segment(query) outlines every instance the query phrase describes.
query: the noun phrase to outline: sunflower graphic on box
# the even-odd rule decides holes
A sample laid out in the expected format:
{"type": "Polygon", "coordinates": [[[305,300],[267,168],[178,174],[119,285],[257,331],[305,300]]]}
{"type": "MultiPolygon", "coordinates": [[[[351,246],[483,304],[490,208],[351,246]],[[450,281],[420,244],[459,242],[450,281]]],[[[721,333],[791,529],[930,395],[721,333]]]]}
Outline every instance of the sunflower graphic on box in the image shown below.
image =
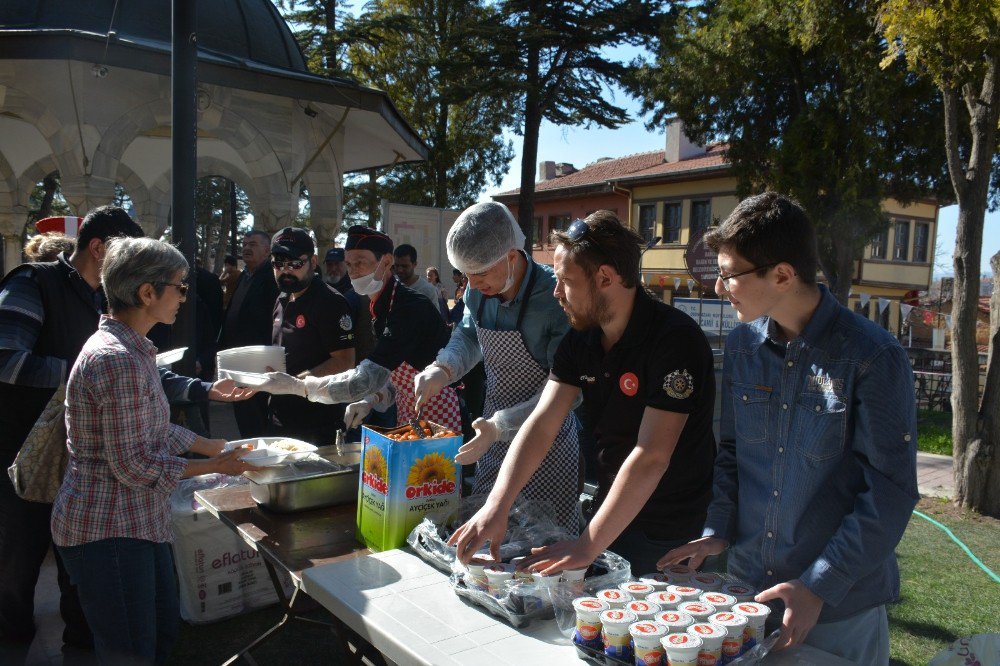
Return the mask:
{"type": "Polygon", "coordinates": [[[375,489],[384,494],[388,492],[388,476],[387,463],[384,455],[380,448],[375,446],[371,446],[365,451],[363,465],[363,480],[364,484],[375,489]]]}
{"type": "Polygon", "coordinates": [[[456,485],[455,481],[457,476],[455,463],[447,457],[438,452],[432,452],[415,461],[408,473],[406,495],[410,499],[440,495],[454,492],[456,485]]]}

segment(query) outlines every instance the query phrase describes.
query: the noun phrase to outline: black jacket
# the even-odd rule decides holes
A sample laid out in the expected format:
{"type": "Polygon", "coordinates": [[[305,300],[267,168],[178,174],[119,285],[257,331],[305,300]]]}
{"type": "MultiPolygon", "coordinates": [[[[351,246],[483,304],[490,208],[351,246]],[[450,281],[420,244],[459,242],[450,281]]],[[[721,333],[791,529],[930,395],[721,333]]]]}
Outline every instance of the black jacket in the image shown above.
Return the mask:
{"type": "Polygon", "coordinates": [[[259,266],[252,276],[248,290],[240,306],[239,311],[235,313],[235,326],[227,326],[234,301],[230,299],[223,322],[220,334],[220,349],[224,349],[252,345],[272,345],[272,316],[276,300],[280,291],[273,274],[271,261],[268,259],[259,266]]]}

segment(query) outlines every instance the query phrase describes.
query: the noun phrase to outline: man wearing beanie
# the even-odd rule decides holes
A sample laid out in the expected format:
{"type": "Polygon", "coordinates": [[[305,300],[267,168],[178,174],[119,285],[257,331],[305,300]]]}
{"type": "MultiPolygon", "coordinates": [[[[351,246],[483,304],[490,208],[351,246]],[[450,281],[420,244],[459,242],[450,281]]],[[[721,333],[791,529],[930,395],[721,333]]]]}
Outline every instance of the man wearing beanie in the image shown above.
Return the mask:
{"type": "MultiPolygon", "coordinates": [[[[271,262],[276,283],[281,291],[274,306],[272,344],[285,347],[287,371],[300,378],[331,375],[354,367],[354,322],[349,304],[344,296],[318,278],[315,271],[317,259],[313,240],[305,229],[288,227],[276,233],[271,242],[271,262]]],[[[300,438],[318,445],[331,443],[335,430],[343,428],[344,406],[313,403],[296,396],[286,395],[271,395],[270,404],[271,431],[276,435],[300,438]]]]}
{"type": "MultiPolygon", "coordinates": [[[[478,463],[473,494],[490,493],[512,440],[537,403],[553,363],[555,352],[569,325],[558,301],[552,295],[556,282],[552,268],[535,263],[523,250],[525,237],[508,209],[500,203],[483,202],[466,209],[450,228],[446,242],[449,262],[468,276],[464,316],[444,349],[415,379],[415,391],[419,405],[467,374],[480,361],[484,361],[486,376],[486,395],[483,416],[472,423],[477,435],[460,449],[457,461],[464,464],[478,463]]],[[[526,499],[549,502],[554,507],[558,523],[574,534],[578,533],[579,449],[575,417],[570,413],[563,421],[550,452],[520,494],[526,499]]]]}
{"type": "MultiPolygon", "coordinates": [[[[268,373],[269,381],[259,389],[277,395],[298,395],[318,404],[352,403],[347,409],[345,420],[348,430],[359,423],[375,407],[384,412],[394,391],[398,423],[408,422],[416,415],[413,380],[418,370],[433,361],[438,350],[446,344],[450,333],[435,304],[400,283],[391,272],[393,241],[385,234],[363,226],[353,226],[348,231],[345,253],[348,272],[356,293],[369,297],[375,343],[370,356],[353,369],[323,377],[310,376],[300,379],[284,373],[268,373]]],[[[462,430],[458,399],[454,389],[448,387],[424,406],[423,417],[457,431],[462,430]]]]}

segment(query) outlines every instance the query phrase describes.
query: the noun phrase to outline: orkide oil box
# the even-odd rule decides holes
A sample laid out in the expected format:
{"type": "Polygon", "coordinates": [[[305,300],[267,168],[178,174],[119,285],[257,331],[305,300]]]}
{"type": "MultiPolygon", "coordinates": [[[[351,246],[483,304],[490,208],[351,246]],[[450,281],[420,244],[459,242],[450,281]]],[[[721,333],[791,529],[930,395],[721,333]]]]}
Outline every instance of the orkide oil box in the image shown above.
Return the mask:
{"type": "Polygon", "coordinates": [[[451,431],[437,424],[426,422],[432,435],[421,439],[397,439],[406,427],[390,429],[364,426],[362,430],[362,458],[357,515],[357,538],[372,550],[381,551],[402,547],[412,529],[426,517],[430,517],[437,523],[448,522],[457,516],[460,503],[461,467],[454,459],[462,442],[462,434],[448,435],[451,431]]]}

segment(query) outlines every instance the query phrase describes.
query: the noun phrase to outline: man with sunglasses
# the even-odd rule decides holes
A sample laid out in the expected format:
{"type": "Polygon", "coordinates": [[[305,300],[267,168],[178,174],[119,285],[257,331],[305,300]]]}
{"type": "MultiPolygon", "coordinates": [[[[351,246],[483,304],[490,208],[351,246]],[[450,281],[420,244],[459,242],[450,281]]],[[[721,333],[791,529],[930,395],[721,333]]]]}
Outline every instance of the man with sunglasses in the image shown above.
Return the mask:
{"type": "MultiPolygon", "coordinates": [[[[318,277],[315,270],[318,263],[313,240],[307,231],[300,228],[286,227],[274,235],[271,244],[271,264],[276,282],[281,291],[274,305],[272,343],[285,348],[287,372],[300,378],[332,375],[354,368],[354,324],[350,305],[345,297],[318,277]]],[[[269,402],[270,432],[276,435],[300,438],[318,445],[331,443],[335,430],[343,428],[344,406],[337,404],[319,404],[294,395],[272,395],[269,402]]]]}
{"type": "Polygon", "coordinates": [[[898,599],[900,580],[894,552],[919,498],[916,477],[916,413],[912,374],[907,354],[889,332],[838,303],[825,286],[816,284],[817,254],[814,230],[804,211],[793,201],[772,191],[743,200],[722,225],[706,234],[705,243],[717,253],[720,272],[715,290],[729,298],[741,323],[728,336],[723,377],[719,452],[715,465],[713,497],[701,538],[665,554],[663,565],[688,560],[694,566],[729,547],[728,570],[760,591],[756,600],[776,605],[772,618],[782,622],[779,648],[804,642],[860,664],[889,664],[886,604],[898,599]]]}
{"type": "MultiPolygon", "coordinates": [[[[453,224],[445,240],[449,261],[468,276],[465,314],[443,350],[414,380],[418,406],[439,393],[443,388],[463,378],[482,360],[486,371],[484,414],[471,424],[477,434],[460,449],[456,459],[460,464],[477,464],[473,494],[487,493],[492,489],[513,438],[538,402],[558,346],[569,327],[557,301],[551,296],[556,281],[551,268],[535,263],[523,250],[525,237],[508,208],[496,202],[483,202],[466,209],[453,224]]],[[[547,502],[552,506],[558,523],[574,534],[579,533],[578,502],[580,489],[579,448],[575,418],[571,413],[564,418],[549,454],[520,494],[524,499],[547,502]]]]}
{"type": "Polygon", "coordinates": [[[541,399],[511,444],[493,489],[481,510],[451,537],[459,559],[466,563],[487,540],[494,555],[498,557],[513,499],[538,469],[575,401],[582,394],[589,428],[597,445],[598,483],[594,516],[578,538],[537,549],[521,566],[546,574],[586,567],[606,548],[627,558],[637,576],[654,570],[655,562],[666,549],[684,543],[699,533],[711,494],[711,477],[715,446],[712,424],[714,404],[714,365],[711,350],[702,331],[690,317],[651,297],[639,283],[641,238],[621,224],[612,212],[603,210],[575,222],[565,232],[554,232],[555,294],[573,326],[560,343],[541,399]]]}

